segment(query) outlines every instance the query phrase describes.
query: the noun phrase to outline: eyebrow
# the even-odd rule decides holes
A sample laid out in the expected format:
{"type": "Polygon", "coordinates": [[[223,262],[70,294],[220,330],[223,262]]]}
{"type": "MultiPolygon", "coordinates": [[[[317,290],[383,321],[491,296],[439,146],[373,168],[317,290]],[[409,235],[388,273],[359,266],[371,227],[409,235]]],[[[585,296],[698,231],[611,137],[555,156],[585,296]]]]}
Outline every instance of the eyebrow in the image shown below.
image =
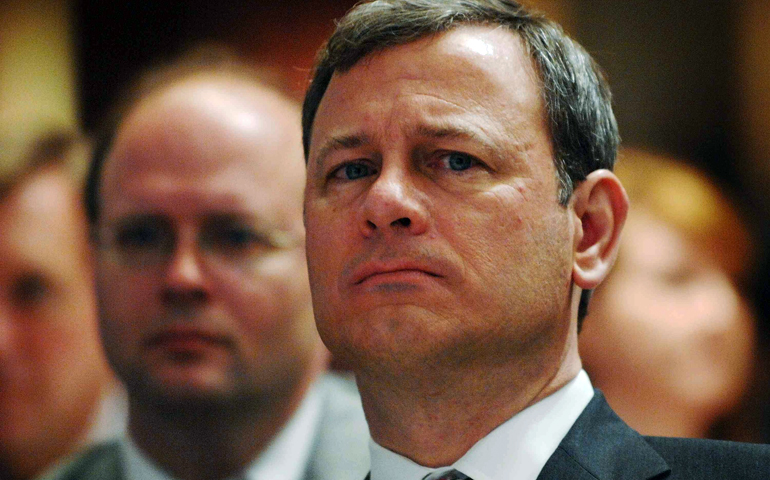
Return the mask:
{"type": "MultiPolygon", "coordinates": [[[[450,139],[471,141],[479,145],[487,156],[499,156],[493,142],[486,136],[474,130],[447,123],[435,125],[419,125],[409,128],[406,136],[411,136],[434,139],[450,139]]],[[[316,167],[320,169],[326,159],[331,153],[342,150],[353,149],[371,145],[373,142],[367,134],[360,133],[356,134],[343,135],[330,138],[320,149],[315,159],[316,167]]]]}
{"type": "Polygon", "coordinates": [[[486,143],[486,140],[477,133],[471,130],[457,127],[452,125],[442,125],[438,126],[422,125],[418,125],[412,129],[412,133],[416,136],[441,139],[445,138],[465,140],[474,140],[482,143],[486,143]]]}
{"type": "Polygon", "coordinates": [[[320,149],[318,154],[315,159],[315,163],[317,168],[321,167],[325,159],[332,153],[337,151],[358,148],[369,145],[372,143],[370,138],[366,134],[360,133],[362,134],[352,134],[333,137],[326,142],[320,149]]]}
{"type": "Polygon", "coordinates": [[[494,146],[494,142],[484,134],[472,129],[454,125],[449,123],[435,126],[429,125],[419,125],[413,128],[411,133],[420,137],[434,139],[449,139],[474,142],[481,148],[486,156],[493,157],[499,157],[499,153],[494,146]]]}

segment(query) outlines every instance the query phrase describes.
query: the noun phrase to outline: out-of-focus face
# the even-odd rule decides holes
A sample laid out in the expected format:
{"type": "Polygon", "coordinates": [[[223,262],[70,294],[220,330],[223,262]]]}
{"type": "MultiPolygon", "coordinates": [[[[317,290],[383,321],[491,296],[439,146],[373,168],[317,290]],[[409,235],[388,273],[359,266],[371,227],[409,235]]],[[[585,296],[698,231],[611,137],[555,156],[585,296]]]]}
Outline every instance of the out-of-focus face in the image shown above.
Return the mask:
{"type": "Polygon", "coordinates": [[[754,324],[752,316],[726,273],[710,259],[707,250],[642,207],[630,213],[615,270],[592,300],[591,313],[580,336],[581,357],[595,384],[604,390],[611,403],[615,400],[619,410],[636,399],[650,410],[682,405],[708,419],[723,412],[739,400],[748,380],[753,358],[754,324]]]}
{"type": "Polygon", "coordinates": [[[469,26],[370,55],[347,72],[335,74],[318,109],[311,138],[305,206],[308,262],[317,322],[322,337],[331,351],[371,368],[387,365],[388,370],[426,367],[428,361],[459,363],[482,357],[487,364],[534,355],[548,363],[563,347],[570,314],[572,238],[568,209],[558,205],[556,175],[544,107],[536,73],[520,39],[505,29],[469,26]]]}
{"type": "Polygon", "coordinates": [[[76,188],[66,172],[56,167],[49,167],[32,174],[0,201],[0,356],[0,476],[9,475],[19,478],[31,476],[60,456],[68,453],[82,437],[107,376],[107,369],[99,341],[90,261],[87,252],[87,229],[84,216],[80,209],[76,188]]]}
{"type": "Polygon", "coordinates": [[[306,270],[301,205],[304,179],[298,108],[275,94],[240,81],[213,77],[187,80],[141,102],[121,126],[104,167],[100,193],[98,284],[103,339],[112,365],[126,383],[132,400],[175,405],[251,402],[257,397],[280,396],[294,388],[322,347],[314,329],[306,270]]]}

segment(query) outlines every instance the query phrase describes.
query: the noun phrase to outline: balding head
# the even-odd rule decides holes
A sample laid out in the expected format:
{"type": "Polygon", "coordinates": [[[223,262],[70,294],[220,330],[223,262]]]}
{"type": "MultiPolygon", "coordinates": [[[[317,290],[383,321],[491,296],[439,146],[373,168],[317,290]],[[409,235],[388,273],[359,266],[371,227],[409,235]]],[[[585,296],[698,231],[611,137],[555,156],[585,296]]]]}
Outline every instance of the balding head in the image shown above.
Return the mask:
{"type": "Polygon", "coordinates": [[[128,388],[133,405],[167,405],[177,412],[191,407],[221,405],[257,408],[266,401],[292,403],[322,367],[326,355],[314,329],[306,271],[302,217],[303,160],[298,106],[270,87],[219,72],[206,72],[182,78],[150,93],[128,110],[104,154],[103,166],[92,179],[94,204],[92,220],[97,248],[97,278],[103,339],[109,360],[128,388]]]}

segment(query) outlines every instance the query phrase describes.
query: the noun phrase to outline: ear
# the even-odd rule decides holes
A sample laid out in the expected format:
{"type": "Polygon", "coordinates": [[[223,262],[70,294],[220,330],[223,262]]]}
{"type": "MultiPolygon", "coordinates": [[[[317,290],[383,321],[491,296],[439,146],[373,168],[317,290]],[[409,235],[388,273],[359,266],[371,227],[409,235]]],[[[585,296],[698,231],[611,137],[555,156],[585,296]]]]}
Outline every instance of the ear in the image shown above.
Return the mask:
{"type": "Polygon", "coordinates": [[[578,287],[584,290],[595,289],[608,274],[617,256],[620,235],[628,210],[628,198],[622,185],[618,179],[611,171],[602,169],[593,172],[574,190],[571,204],[575,221],[574,230],[573,280],[578,287]]]}

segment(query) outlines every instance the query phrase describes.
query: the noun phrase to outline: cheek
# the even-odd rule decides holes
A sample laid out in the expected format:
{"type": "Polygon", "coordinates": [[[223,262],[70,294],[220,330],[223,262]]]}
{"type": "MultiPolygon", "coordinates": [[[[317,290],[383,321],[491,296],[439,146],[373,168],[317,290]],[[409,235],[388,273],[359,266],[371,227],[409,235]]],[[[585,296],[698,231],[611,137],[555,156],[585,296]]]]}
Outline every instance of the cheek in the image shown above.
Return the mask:
{"type": "Polygon", "coordinates": [[[89,375],[95,350],[94,339],[90,332],[81,331],[70,319],[46,317],[48,318],[36,318],[34,322],[45,322],[45,326],[26,330],[21,337],[23,354],[27,361],[28,386],[32,395],[30,401],[36,404],[63,402],[77,392],[81,378],[89,375]]]}
{"type": "Polygon", "coordinates": [[[139,340],[143,322],[148,322],[155,317],[155,306],[157,302],[153,280],[144,276],[126,274],[110,268],[100,267],[97,271],[97,301],[99,313],[99,327],[105,349],[111,357],[133,347],[139,340]]]}
{"type": "Polygon", "coordinates": [[[666,320],[671,318],[672,310],[678,309],[670,301],[662,297],[650,283],[642,278],[615,278],[612,285],[607,285],[608,291],[600,298],[606,301],[606,305],[602,309],[606,314],[607,321],[604,326],[608,334],[616,338],[624,345],[635,350],[659,348],[669,343],[667,329],[666,320]]]}
{"type": "Polygon", "coordinates": [[[96,285],[100,310],[116,316],[129,316],[136,310],[150,316],[160,301],[160,293],[162,281],[161,274],[148,270],[137,269],[131,270],[116,267],[109,262],[100,262],[96,270],[96,285]]]}
{"type": "Polygon", "coordinates": [[[225,282],[221,294],[234,311],[230,312],[242,323],[242,328],[254,331],[261,338],[285,337],[294,333],[289,323],[310,309],[310,294],[303,252],[299,251],[271,259],[262,265],[259,277],[234,275],[225,282]]]}
{"type": "Polygon", "coordinates": [[[353,222],[326,222],[326,218],[338,219],[353,218],[353,213],[334,212],[330,213],[331,207],[308,212],[306,227],[307,235],[306,243],[307,267],[310,281],[315,292],[323,292],[323,298],[335,291],[336,280],[342,271],[345,261],[353,257],[355,253],[354,249],[359,232],[355,231],[355,226],[353,222]]]}
{"type": "Polygon", "coordinates": [[[454,242],[459,254],[470,263],[470,269],[477,270],[480,278],[494,279],[493,289],[529,285],[528,290],[557,287],[559,296],[563,294],[564,287],[569,285],[571,274],[571,246],[566,211],[556,204],[555,198],[533,198],[534,194],[522,184],[500,186],[478,198],[468,211],[457,211],[449,223],[450,235],[460,241],[454,242]]]}

